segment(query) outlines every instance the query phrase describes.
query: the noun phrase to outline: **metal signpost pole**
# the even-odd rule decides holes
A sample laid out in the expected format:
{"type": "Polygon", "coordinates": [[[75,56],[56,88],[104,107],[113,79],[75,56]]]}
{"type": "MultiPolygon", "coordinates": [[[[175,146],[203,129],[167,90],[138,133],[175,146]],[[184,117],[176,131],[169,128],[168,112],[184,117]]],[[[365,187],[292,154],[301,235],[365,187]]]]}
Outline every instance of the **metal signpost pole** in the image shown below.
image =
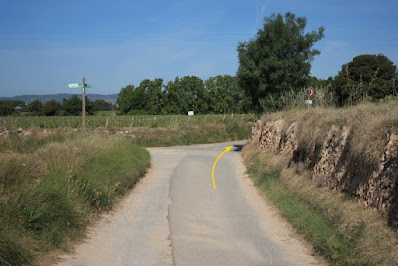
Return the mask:
{"type": "Polygon", "coordinates": [[[82,97],[82,126],[84,134],[86,132],[85,127],[85,77],[83,77],[82,88],[83,88],[82,97]]]}
{"type": "Polygon", "coordinates": [[[83,83],[81,84],[76,83],[72,83],[67,86],[70,88],[82,88],[82,128],[83,132],[86,132],[85,127],[85,114],[86,116],[85,107],[85,89],[88,88],[92,88],[92,85],[90,84],[86,84],[85,81],[85,77],[83,77],[83,83]]]}

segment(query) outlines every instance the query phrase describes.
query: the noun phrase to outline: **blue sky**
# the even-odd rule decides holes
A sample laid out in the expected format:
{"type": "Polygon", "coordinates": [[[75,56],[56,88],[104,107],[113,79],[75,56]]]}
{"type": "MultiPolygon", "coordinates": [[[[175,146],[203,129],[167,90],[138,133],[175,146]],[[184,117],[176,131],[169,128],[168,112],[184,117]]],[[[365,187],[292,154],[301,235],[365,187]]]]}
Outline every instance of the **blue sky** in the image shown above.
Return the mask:
{"type": "Polygon", "coordinates": [[[144,79],[162,78],[167,81],[179,76],[194,75],[203,79],[221,74],[235,75],[238,65],[236,47],[240,41],[249,41],[263,24],[264,17],[273,14],[290,12],[308,19],[306,31],[316,30],[321,26],[325,27],[325,37],[314,46],[322,52],[313,62],[311,74],[319,78],[325,78],[336,75],[343,65],[359,54],[383,54],[398,65],[398,0],[367,1],[347,0],[303,0],[299,1],[251,0],[154,1],[112,0],[75,1],[13,0],[0,0],[0,96],[12,96],[24,94],[81,93],[78,89],[69,89],[66,84],[81,81],[83,75],[93,87],[88,93],[110,94],[119,92],[122,87],[131,84],[137,86],[144,79]]]}

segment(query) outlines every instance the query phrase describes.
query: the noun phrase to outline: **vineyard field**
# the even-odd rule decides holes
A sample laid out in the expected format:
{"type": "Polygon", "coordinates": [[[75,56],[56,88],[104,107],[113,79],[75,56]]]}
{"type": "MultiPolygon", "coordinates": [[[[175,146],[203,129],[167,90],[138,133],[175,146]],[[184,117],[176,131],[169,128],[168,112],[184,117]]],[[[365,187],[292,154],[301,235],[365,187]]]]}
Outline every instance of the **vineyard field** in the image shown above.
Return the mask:
{"type": "MultiPolygon", "coordinates": [[[[114,128],[123,127],[167,127],[203,125],[209,123],[215,123],[219,124],[233,122],[241,123],[245,122],[254,121],[257,117],[253,114],[228,114],[224,115],[196,115],[192,116],[182,115],[169,115],[125,116],[86,116],[86,127],[94,129],[100,127],[114,128]]],[[[0,117],[0,127],[3,131],[8,130],[36,128],[50,129],[51,128],[80,128],[82,125],[82,120],[81,116],[34,116],[30,117],[0,117]]]]}

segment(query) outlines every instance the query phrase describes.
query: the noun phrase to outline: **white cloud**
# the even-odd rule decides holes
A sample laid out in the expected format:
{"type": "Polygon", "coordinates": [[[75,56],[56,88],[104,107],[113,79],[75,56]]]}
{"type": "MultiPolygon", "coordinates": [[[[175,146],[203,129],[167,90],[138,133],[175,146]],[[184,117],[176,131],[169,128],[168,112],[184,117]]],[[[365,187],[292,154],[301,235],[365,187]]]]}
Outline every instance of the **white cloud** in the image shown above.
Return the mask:
{"type": "Polygon", "coordinates": [[[263,23],[263,22],[265,15],[266,9],[269,3],[269,1],[257,0],[256,7],[256,26],[260,28],[263,23]]]}
{"type": "Polygon", "coordinates": [[[341,41],[330,41],[326,43],[325,47],[321,48],[321,52],[324,54],[328,54],[333,53],[342,49],[348,46],[348,43],[341,41]]]}

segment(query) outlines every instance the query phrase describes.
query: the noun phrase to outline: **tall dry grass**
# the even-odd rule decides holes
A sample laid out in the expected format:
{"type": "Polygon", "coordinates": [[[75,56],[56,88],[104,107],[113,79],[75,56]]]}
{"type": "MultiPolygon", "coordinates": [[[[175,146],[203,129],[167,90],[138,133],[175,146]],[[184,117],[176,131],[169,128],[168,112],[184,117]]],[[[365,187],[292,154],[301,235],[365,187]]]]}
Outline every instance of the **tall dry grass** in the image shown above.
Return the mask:
{"type": "Polygon", "coordinates": [[[374,167],[379,162],[389,134],[398,132],[398,101],[394,101],[387,103],[367,103],[358,105],[354,107],[338,108],[331,107],[321,108],[297,109],[292,109],[280,112],[264,115],[261,120],[262,124],[279,119],[284,119],[282,132],[286,132],[287,128],[295,121],[298,125],[296,135],[298,143],[301,148],[310,152],[317,146],[321,145],[332,125],[338,126],[341,128],[347,126],[351,127],[351,137],[349,151],[351,156],[354,157],[366,167],[374,167]]]}
{"type": "Polygon", "coordinates": [[[6,139],[0,155],[0,224],[0,265],[18,265],[33,263],[36,255],[56,248],[67,248],[69,240],[78,238],[91,218],[96,216],[100,211],[111,208],[116,199],[128,191],[144,173],[149,164],[149,153],[145,150],[134,145],[124,137],[93,134],[77,134],[53,137],[59,133],[26,136],[16,135],[6,139]],[[38,146],[32,145],[36,140],[40,140],[38,146]]]}

